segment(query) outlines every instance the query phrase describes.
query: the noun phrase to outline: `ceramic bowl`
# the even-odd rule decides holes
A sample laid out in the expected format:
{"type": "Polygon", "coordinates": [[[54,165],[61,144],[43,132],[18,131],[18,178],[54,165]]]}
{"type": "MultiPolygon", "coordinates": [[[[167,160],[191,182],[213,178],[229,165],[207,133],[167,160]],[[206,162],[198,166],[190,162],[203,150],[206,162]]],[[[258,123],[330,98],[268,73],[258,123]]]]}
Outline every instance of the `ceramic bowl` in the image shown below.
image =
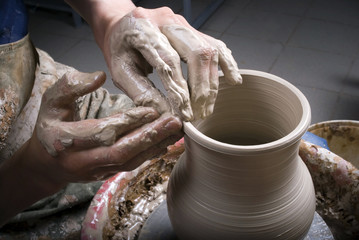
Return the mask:
{"type": "Polygon", "coordinates": [[[359,121],[340,120],[317,123],[309,127],[309,131],[327,140],[330,151],[307,142],[301,142],[300,153],[303,160],[306,164],[312,176],[316,193],[316,210],[321,216],[329,227],[336,239],[359,239],[359,143],[359,121]]]}

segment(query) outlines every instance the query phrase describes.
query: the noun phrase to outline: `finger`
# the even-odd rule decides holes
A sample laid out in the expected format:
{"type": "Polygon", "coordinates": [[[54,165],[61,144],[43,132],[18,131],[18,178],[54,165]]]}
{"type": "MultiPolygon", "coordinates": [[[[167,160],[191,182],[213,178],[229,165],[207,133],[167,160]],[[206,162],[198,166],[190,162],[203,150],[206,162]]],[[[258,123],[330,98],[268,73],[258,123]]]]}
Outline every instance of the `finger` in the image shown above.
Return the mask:
{"type": "Polygon", "coordinates": [[[218,55],[216,52],[213,57],[213,61],[211,61],[210,69],[209,86],[210,88],[209,93],[209,97],[207,98],[206,107],[205,117],[206,117],[212,114],[213,112],[214,107],[218,92],[219,81],[218,66],[218,55]]]}
{"type": "Polygon", "coordinates": [[[140,106],[153,107],[160,113],[170,112],[171,109],[165,98],[155,87],[150,81],[133,63],[131,59],[127,58],[122,60],[119,62],[114,61],[112,64],[112,74],[115,79],[114,84],[129,96],[133,101],[136,106],[140,106]],[[120,65],[122,67],[116,67],[120,65]]]}
{"type": "Polygon", "coordinates": [[[85,150],[97,146],[108,146],[115,143],[118,137],[156,119],[160,116],[153,108],[143,107],[136,107],[138,108],[131,109],[125,112],[102,119],[93,119],[83,120],[79,122],[65,122],[59,123],[51,129],[53,133],[52,135],[55,139],[53,144],[55,152],[60,152],[70,148],[73,151],[85,150]]]}
{"type": "Polygon", "coordinates": [[[104,166],[100,166],[92,169],[88,171],[88,177],[85,179],[92,180],[104,180],[112,176],[120,171],[131,171],[135,169],[148,160],[154,159],[154,158],[166,153],[168,146],[175,143],[177,141],[184,135],[182,134],[178,134],[170,136],[164,140],[140,153],[122,165],[114,164],[108,164],[104,166]]]}
{"type": "Polygon", "coordinates": [[[135,130],[118,140],[115,144],[108,147],[97,148],[91,151],[91,165],[94,168],[102,166],[108,166],[112,165],[117,166],[117,169],[121,169],[123,166],[127,166],[129,161],[141,153],[146,151],[152,147],[158,144],[170,136],[178,134],[182,127],[181,121],[178,119],[168,114],[164,114],[158,119],[135,130]]]}
{"type": "Polygon", "coordinates": [[[126,160],[132,159],[134,157],[138,154],[157,144],[168,137],[179,132],[181,130],[182,124],[180,120],[168,114],[164,114],[158,119],[151,123],[145,125],[122,138],[112,147],[113,151],[111,152],[110,159],[116,160],[119,157],[124,160],[123,164],[127,162],[126,160]]]}
{"type": "Polygon", "coordinates": [[[230,49],[228,49],[225,43],[221,41],[204,34],[202,34],[207,41],[213,46],[214,46],[218,49],[219,59],[219,64],[224,74],[225,79],[228,84],[234,85],[241,84],[242,82],[242,78],[239,72],[238,66],[237,63],[234,58],[230,49]]]}
{"type": "Polygon", "coordinates": [[[167,149],[168,146],[173,144],[183,137],[183,134],[179,133],[178,134],[172,135],[168,137],[159,143],[151,147],[140,153],[133,158],[129,161],[128,161],[121,167],[121,171],[130,171],[136,168],[141,165],[141,164],[147,160],[152,159],[161,155],[162,154],[166,153],[167,149]]]}
{"type": "Polygon", "coordinates": [[[93,91],[100,87],[104,83],[106,79],[106,75],[103,71],[99,71],[92,73],[84,73],[76,71],[71,71],[73,72],[68,72],[62,76],[62,78],[46,91],[44,95],[44,102],[48,104],[50,108],[60,108],[68,105],[73,103],[77,98],[93,91]]]}
{"type": "Polygon", "coordinates": [[[146,19],[135,19],[138,23],[137,28],[132,33],[127,35],[127,40],[130,46],[139,51],[149,64],[155,68],[160,77],[164,87],[167,92],[172,108],[185,120],[190,120],[193,116],[190,101],[187,83],[183,77],[180,64],[180,59],[176,51],[172,47],[165,36],[160,32],[158,28],[153,25],[146,19]]]}
{"type": "Polygon", "coordinates": [[[234,58],[230,49],[227,48],[226,44],[222,41],[221,41],[194,29],[186,20],[183,16],[179,15],[176,15],[176,20],[182,24],[184,26],[201,35],[210,45],[216,47],[218,51],[219,55],[219,64],[221,68],[224,73],[225,79],[227,83],[232,85],[241,84],[242,82],[242,78],[239,72],[239,69],[237,63],[234,58]]]}
{"type": "Polygon", "coordinates": [[[161,92],[157,90],[151,81],[147,78],[148,68],[148,64],[140,53],[131,46],[131,41],[141,34],[136,30],[137,26],[136,21],[131,15],[127,15],[121,20],[120,24],[116,25],[112,31],[116,34],[111,35],[109,39],[109,50],[111,58],[107,60],[113,79],[114,84],[129,96],[137,106],[146,106],[155,108],[160,114],[171,111],[171,107],[161,92]],[[120,32],[122,37],[118,36],[120,32]]]}
{"type": "Polygon", "coordinates": [[[191,97],[193,111],[196,118],[200,117],[203,118],[207,116],[207,110],[208,104],[212,104],[216,98],[210,99],[216,96],[216,94],[209,94],[211,88],[210,86],[214,75],[210,73],[212,68],[217,65],[218,69],[217,53],[217,49],[212,47],[199,35],[195,33],[190,29],[179,25],[168,25],[161,28],[162,31],[169,40],[171,44],[176,50],[184,61],[187,62],[188,68],[188,74],[191,97]]]}

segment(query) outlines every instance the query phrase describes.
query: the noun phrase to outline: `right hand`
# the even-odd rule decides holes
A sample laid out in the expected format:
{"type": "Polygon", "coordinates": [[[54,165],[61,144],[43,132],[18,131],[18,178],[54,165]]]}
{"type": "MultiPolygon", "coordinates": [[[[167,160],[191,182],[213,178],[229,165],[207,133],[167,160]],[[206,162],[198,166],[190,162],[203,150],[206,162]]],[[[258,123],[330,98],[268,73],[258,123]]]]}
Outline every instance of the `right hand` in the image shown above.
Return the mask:
{"type": "Polygon", "coordinates": [[[161,113],[171,111],[178,114],[185,121],[207,117],[212,113],[218,90],[219,79],[218,74],[218,66],[222,69],[226,82],[233,85],[240,84],[242,80],[237,64],[230,51],[222,41],[213,38],[194,29],[181,15],[175,14],[168,8],[146,9],[138,7],[123,17],[119,17],[115,14],[110,26],[106,26],[106,36],[102,47],[104,55],[111,72],[115,85],[124,91],[134,101],[137,106],[151,106],[161,113]],[[167,92],[168,99],[164,98],[147,77],[148,73],[152,72],[152,67],[156,69],[167,92]],[[188,64],[188,81],[184,80],[180,63],[181,59],[188,64]]]}

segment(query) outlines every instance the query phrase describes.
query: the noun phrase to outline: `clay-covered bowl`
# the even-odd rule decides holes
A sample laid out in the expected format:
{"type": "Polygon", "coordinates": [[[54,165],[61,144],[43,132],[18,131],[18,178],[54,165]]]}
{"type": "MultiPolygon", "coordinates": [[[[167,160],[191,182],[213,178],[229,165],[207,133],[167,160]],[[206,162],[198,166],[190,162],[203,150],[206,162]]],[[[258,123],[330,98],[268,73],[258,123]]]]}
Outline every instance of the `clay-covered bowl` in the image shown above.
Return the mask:
{"type": "Polygon", "coordinates": [[[333,120],[314,124],[310,126],[308,130],[314,134],[327,140],[330,151],[338,155],[351,163],[359,169],[359,121],[341,120],[333,120]]]}
{"type": "Polygon", "coordinates": [[[310,126],[309,131],[327,140],[328,144],[329,150],[317,146],[303,141],[300,148],[300,155],[310,171],[314,183],[316,194],[316,210],[321,216],[329,227],[332,232],[335,239],[359,239],[359,141],[359,121],[337,120],[318,123],[310,126]]]}

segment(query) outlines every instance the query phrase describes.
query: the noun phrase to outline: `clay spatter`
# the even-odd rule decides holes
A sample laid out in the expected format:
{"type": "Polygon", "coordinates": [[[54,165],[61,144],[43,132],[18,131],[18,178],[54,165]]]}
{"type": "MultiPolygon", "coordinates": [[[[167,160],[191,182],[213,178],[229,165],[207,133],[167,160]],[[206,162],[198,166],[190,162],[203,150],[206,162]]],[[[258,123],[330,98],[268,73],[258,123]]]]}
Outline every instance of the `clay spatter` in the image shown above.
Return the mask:
{"type": "Polygon", "coordinates": [[[114,240],[125,239],[135,239],[145,221],[156,207],[166,198],[167,186],[170,174],[180,154],[182,154],[184,150],[183,145],[176,146],[172,146],[167,153],[160,157],[152,160],[132,179],[120,183],[123,188],[117,189],[116,195],[111,200],[108,213],[109,219],[103,230],[103,239],[110,239],[114,240]]]}

